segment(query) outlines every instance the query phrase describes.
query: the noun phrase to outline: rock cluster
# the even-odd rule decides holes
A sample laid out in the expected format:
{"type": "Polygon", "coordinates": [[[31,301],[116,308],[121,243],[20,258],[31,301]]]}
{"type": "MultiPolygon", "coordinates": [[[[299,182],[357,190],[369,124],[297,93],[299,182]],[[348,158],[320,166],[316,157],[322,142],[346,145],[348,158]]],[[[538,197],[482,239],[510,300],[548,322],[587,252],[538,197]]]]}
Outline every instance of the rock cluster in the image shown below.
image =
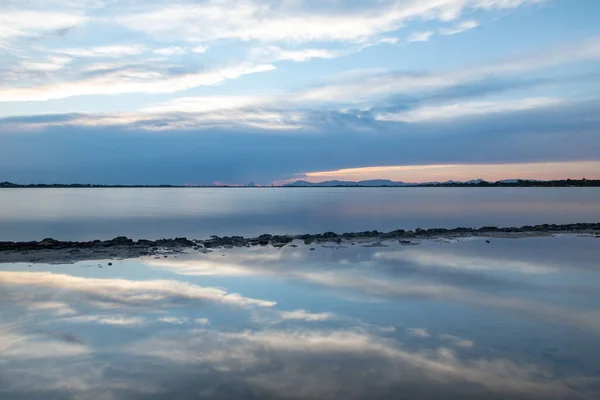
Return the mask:
{"type": "Polygon", "coordinates": [[[290,244],[294,240],[302,240],[305,244],[333,242],[337,243],[354,241],[395,239],[402,240],[413,238],[422,238],[475,236],[498,234],[517,234],[528,233],[535,234],[566,233],[564,232],[600,234],[600,223],[578,223],[560,225],[550,224],[516,227],[498,227],[438,229],[397,230],[385,233],[376,231],[371,231],[337,234],[333,232],[327,232],[322,234],[276,235],[264,234],[254,238],[246,238],[239,236],[227,236],[223,237],[213,236],[205,240],[192,240],[185,238],[150,240],[141,239],[136,241],[126,237],[117,237],[113,239],[104,241],[97,240],[83,242],[61,241],[48,238],[40,241],[22,242],[0,242],[0,251],[23,251],[42,250],[127,248],[152,253],[160,249],[178,250],[188,248],[200,248],[265,246],[269,245],[280,248],[290,244]]]}

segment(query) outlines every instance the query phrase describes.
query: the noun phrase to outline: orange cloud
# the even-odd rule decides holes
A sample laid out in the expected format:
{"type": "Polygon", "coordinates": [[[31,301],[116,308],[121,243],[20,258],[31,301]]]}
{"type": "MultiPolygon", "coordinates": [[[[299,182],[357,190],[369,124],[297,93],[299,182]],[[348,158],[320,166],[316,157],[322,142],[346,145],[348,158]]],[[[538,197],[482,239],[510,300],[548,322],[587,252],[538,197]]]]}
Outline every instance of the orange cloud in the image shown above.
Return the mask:
{"type": "Polygon", "coordinates": [[[503,179],[531,179],[542,180],[565,179],[579,179],[583,178],[592,179],[600,179],[600,161],[578,161],[574,162],[551,162],[529,163],[495,164],[458,164],[424,165],[378,166],[342,169],[330,171],[307,172],[282,183],[301,179],[311,182],[321,182],[331,180],[356,181],[374,179],[388,179],[396,181],[414,182],[443,181],[451,180],[460,181],[475,179],[483,179],[489,181],[495,181],[503,179]]]}

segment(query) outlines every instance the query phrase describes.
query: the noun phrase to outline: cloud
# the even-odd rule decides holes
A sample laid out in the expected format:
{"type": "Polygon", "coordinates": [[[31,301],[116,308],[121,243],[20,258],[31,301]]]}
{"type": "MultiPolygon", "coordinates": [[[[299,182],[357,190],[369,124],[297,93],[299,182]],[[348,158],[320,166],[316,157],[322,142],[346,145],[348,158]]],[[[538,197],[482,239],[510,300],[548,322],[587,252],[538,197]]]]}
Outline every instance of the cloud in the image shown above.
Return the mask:
{"type": "Polygon", "coordinates": [[[77,323],[95,323],[103,325],[131,326],[137,326],[145,323],[145,319],[140,317],[133,317],[122,315],[81,315],[63,319],[64,322],[77,323]]]}
{"type": "Polygon", "coordinates": [[[600,332],[600,313],[593,311],[571,309],[523,299],[497,296],[477,291],[462,289],[451,285],[437,284],[421,284],[407,283],[400,280],[387,280],[369,277],[362,274],[349,274],[338,272],[299,272],[292,274],[296,278],[316,284],[331,287],[351,289],[374,296],[412,298],[431,298],[462,303],[478,307],[484,307],[516,312],[523,315],[543,319],[555,323],[574,326],[593,332],[600,332]]]}
{"type": "Polygon", "coordinates": [[[431,37],[436,33],[432,31],[425,31],[423,32],[415,32],[410,35],[407,39],[408,42],[425,42],[429,41],[431,37]]]}
{"type": "Polygon", "coordinates": [[[169,316],[164,317],[157,318],[157,321],[168,324],[175,325],[197,324],[198,325],[209,325],[209,319],[205,318],[197,318],[195,319],[183,317],[169,316]]]}
{"type": "Polygon", "coordinates": [[[8,9],[1,12],[0,17],[0,39],[8,40],[20,37],[37,37],[61,30],[70,29],[78,25],[85,23],[87,19],[85,16],[77,14],[60,12],[8,9]]]}
{"type": "Polygon", "coordinates": [[[100,46],[85,48],[77,48],[55,49],[51,51],[59,54],[63,54],[74,57],[103,57],[107,58],[114,57],[132,56],[139,55],[146,51],[145,47],[137,45],[106,45],[104,46],[100,46]]]}
{"type": "Polygon", "coordinates": [[[206,46],[197,46],[191,49],[191,50],[193,53],[202,54],[206,53],[208,51],[208,47],[206,46]]]}
{"type": "Polygon", "coordinates": [[[474,342],[470,340],[468,340],[455,336],[448,334],[442,334],[438,336],[440,340],[449,342],[458,347],[465,348],[471,348],[474,346],[474,342]]]}
{"type": "Polygon", "coordinates": [[[410,336],[424,338],[430,338],[431,336],[427,331],[426,329],[422,328],[408,328],[407,331],[410,336]]]}
{"type": "Polygon", "coordinates": [[[516,0],[512,1],[498,0],[430,0],[388,1],[351,8],[336,7],[334,11],[321,7],[312,7],[307,3],[305,8],[303,2],[278,2],[272,6],[266,3],[247,0],[240,3],[228,0],[201,3],[172,5],[167,7],[161,5],[154,8],[120,16],[117,21],[129,29],[146,33],[157,38],[177,39],[200,42],[206,42],[230,39],[246,41],[255,40],[266,42],[283,41],[303,42],[316,41],[342,41],[359,42],[380,34],[397,30],[410,21],[416,19],[450,21],[457,19],[464,11],[476,9],[484,10],[516,8],[522,5],[535,3],[539,0],[516,0]]]}
{"type": "Polygon", "coordinates": [[[527,54],[502,61],[450,71],[410,73],[395,72],[363,76],[359,79],[347,80],[342,83],[327,84],[309,89],[299,93],[292,97],[296,101],[319,102],[338,102],[347,104],[367,102],[393,95],[423,93],[427,93],[501,77],[505,78],[518,76],[520,79],[525,73],[549,69],[556,66],[600,59],[600,41],[597,37],[581,43],[562,46],[532,54],[527,54]]]}
{"type": "Polygon", "coordinates": [[[84,345],[72,341],[58,340],[48,340],[47,335],[40,334],[34,335],[23,334],[0,328],[0,361],[4,361],[8,359],[17,359],[22,360],[59,358],[83,356],[91,353],[91,349],[84,345]]]}
{"type": "Polygon", "coordinates": [[[456,103],[432,106],[425,106],[404,112],[398,113],[384,113],[376,116],[377,120],[392,122],[419,123],[437,121],[445,121],[455,119],[481,116],[494,113],[501,113],[516,112],[548,107],[555,107],[564,104],[565,100],[554,98],[523,98],[498,101],[484,101],[456,103]]]}
{"type": "MultiPolygon", "coordinates": [[[[355,269],[331,270],[325,272],[321,269],[293,268],[283,270],[279,267],[281,260],[246,259],[233,259],[237,269],[232,276],[244,276],[244,269],[252,274],[264,276],[276,276],[310,283],[321,286],[350,290],[354,293],[361,293],[376,297],[427,298],[461,303],[471,306],[502,310],[561,324],[574,326],[593,332],[600,332],[600,314],[594,311],[573,309],[519,298],[499,296],[482,291],[468,289],[454,284],[426,283],[408,283],[401,279],[382,279],[361,273],[355,269]]],[[[470,270],[474,271],[492,269],[502,270],[506,268],[524,273],[552,273],[554,269],[543,264],[522,262],[518,260],[474,257],[457,254],[426,253],[410,249],[401,251],[388,252],[389,256],[383,256],[381,249],[372,254],[372,262],[379,263],[383,260],[393,260],[398,259],[430,266],[436,266],[441,269],[448,268],[470,270]]],[[[181,270],[183,275],[194,274],[193,265],[183,261],[181,270]]],[[[207,255],[208,260],[197,265],[201,274],[210,271],[216,271],[216,268],[203,268],[206,262],[211,263],[211,256],[207,255]]],[[[180,270],[174,266],[180,263],[173,261],[174,271],[180,270]]]]}
{"type": "Polygon", "coordinates": [[[280,397],[293,393],[299,398],[377,398],[414,386],[432,388],[431,396],[436,397],[434,393],[468,393],[475,398],[482,392],[507,395],[521,395],[559,398],[576,394],[584,388],[570,385],[571,377],[560,378],[536,364],[521,364],[505,359],[462,359],[452,350],[445,348],[419,351],[403,349],[394,341],[351,330],[285,330],[245,331],[236,333],[195,330],[186,334],[150,338],[130,345],[125,351],[133,355],[156,358],[163,362],[187,366],[209,366],[214,370],[227,372],[229,381],[238,376],[265,396],[280,397]],[[377,377],[365,385],[365,366],[377,377]],[[326,367],[320,362],[323,358],[328,360],[326,367]],[[357,363],[362,368],[353,368],[357,363]]]}
{"type": "MultiPolygon", "coordinates": [[[[520,177],[522,179],[537,179],[541,180],[564,179],[569,179],[574,176],[591,177],[597,176],[595,172],[600,169],[600,161],[566,161],[564,162],[500,163],[496,164],[443,164],[419,165],[376,166],[325,171],[312,171],[298,175],[290,181],[301,179],[313,182],[321,182],[329,180],[336,180],[357,181],[373,179],[389,179],[395,181],[412,182],[445,181],[449,180],[464,181],[474,179],[473,168],[477,168],[476,178],[493,182],[504,179],[508,176],[520,177]]],[[[522,269],[524,273],[529,270],[530,265],[513,265],[516,271],[522,269]]],[[[406,256],[385,254],[381,257],[395,257],[399,259],[406,256]]],[[[551,272],[548,267],[539,265],[535,267],[545,268],[547,272],[551,272]]],[[[470,265],[463,268],[474,268],[470,265]]],[[[457,268],[463,266],[458,263],[457,268]]],[[[543,273],[541,269],[536,273],[543,273]]],[[[493,261],[490,265],[496,265],[493,261]]]]}
{"type": "Polygon", "coordinates": [[[479,25],[478,21],[472,20],[467,20],[469,21],[464,21],[451,28],[440,28],[438,32],[442,35],[453,35],[461,33],[465,31],[473,29],[478,27],[479,25]]]}
{"type": "MultiPolygon", "coordinates": [[[[155,48],[154,53],[161,55],[169,56],[186,54],[187,50],[186,49],[179,46],[171,46],[164,48],[156,49],[155,48]]],[[[194,52],[199,53],[204,53],[205,49],[200,49],[204,51],[198,51],[199,49],[195,47],[194,52]]]]}
{"type": "MultiPolygon", "coordinates": [[[[249,276],[266,273],[266,271],[247,267],[243,263],[252,263],[256,261],[250,254],[249,257],[243,257],[243,261],[237,263],[234,255],[229,255],[227,263],[219,259],[216,260],[207,255],[207,258],[201,261],[195,260],[144,260],[144,264],[159,269],[171,271],[180,275],[195,276],[249,276]],[[233,259],[233,261],[228,260],[233,259]]],[[[281,259],[275,255],[264,255],[264,257],[260,256],[258,259],[266,263],[281,259]]]]}
{"type": "Polygon", "coordinates": [[[42,72],[55,71],[62,69],[72,61],[72,59],[68,57],[61,57],[51,56],[46,59],[48,60],[41,61],[37,61],[23,60],[21,63],[21,67],[29,71],[38,71],[42,72]]]}
{"type": "Polygon", "coordinates": [[[175,75],[170,75],[162,72],[131,69],[122,69],[79,80],[28,87],[8,87],[0,88],[0,102],[41,101],[66,98],[72,96],[118,94],[127,93],[171,93],[205,85],[215,85],[228,80],[236,79],[244,75],[274,70],[274,65],[266,64],[258,65],[240,64],[204,72],[194,72],[175,75]]]}
{"type": "Polygon", "coordinates": [[[0,271],[0,283],[8,286],[30,286],[47,289],[57,290],[66,290],[74,293],[78,293],[91,300],[101,301],[107,303],[117,303],[125,305],[146,304],[168,302],[173,299],[217,302],[223,304],[244,307],[248,306],[269,307],[275,306],[275,302],[244,297],[235,293],[229,293],[220,289],[209,287],[202,287],[182,282],[165,280],[133,281],[122,279],[102,279],[84,278],[46,272],[18,272],[0,271]]]}
{"type": "Polygon", "coordinates": [[[42,301],[38,302],[35,302],[28,305],[27,308],[30,311],[44,313],[52,313],[59,316],[63,316],[76,314],[76,311],[68,304],[63,302],[51,301],[42,301]]]}
{"type": "Polygon", "coordinates": [[[428,267],[457,269],[473,271],[507,271],[518,272],[524,274],[550,274],[558,272],[557,268],[543,263],[514,260],[506,258],[495,258],[463,255],[434,251],[426,252],[405,250],[401,252],[379,252],[374,254],[374,259],[385,260],[400,261],[414,263],[428,267]]]}
{"type": "Polygon", "coordinates": [[[334,318],[334,314],[330,313],[312,313],[305,310],[299,309],[301,310],[289,311],[283,311],[280,313],[282,320],[293,320],[316,321],[325,321],[334,318]]]}
{"type": "Polygon", "coordinates": [[[315,58],[324,59],[330,59],[339,57],[341,53],[336,52],[326,49],[312,49],[288,50],[275,46],[270,46],[262,48],[256,48],[251,51],[251,57],[269,62],[282,61],[304,62],[315,58]]]}
{"type": "Polygon", "coordinates": [[[239,95],[235,96],[221,96],[218,95],[214,96],[181,97],[163,103],[157,104],[143,108],[139,111],[150,114],[165,113],[176,113],[180,112],[189,113],[206,113],[220,111],[225,111],[270,105],[273,101],[269,95],[263,96],[258,95],[250,96],[243,96],[239,95]]]}

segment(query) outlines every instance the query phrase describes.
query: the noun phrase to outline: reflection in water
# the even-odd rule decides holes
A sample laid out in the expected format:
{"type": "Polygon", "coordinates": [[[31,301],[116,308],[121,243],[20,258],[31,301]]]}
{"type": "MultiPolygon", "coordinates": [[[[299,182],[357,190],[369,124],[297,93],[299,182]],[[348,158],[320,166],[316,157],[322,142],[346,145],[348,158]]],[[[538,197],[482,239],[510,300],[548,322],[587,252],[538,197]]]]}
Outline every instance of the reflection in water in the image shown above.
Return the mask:
{"type": "Polygon", "coordinates": [[[83,240],[108,239],[118,236],[153,239],[182,236],[201,239],[214,235],[257,236],[264,233],[279,234],[319,233],[333,231],[340,233],[370,230],[390,231],[396,229],[476,227],[489,226],[515,226],[556,223],[596,222],[600,205],[600,188],[253,188],[205,188],[167,189],[145,188],[141,189],[0,189],[0,240],[16,241],[41,240],[47,237],[63,240],[83,240]]]}
{"type": "Polygon", "coordinates": [[[595,351],[600,343],[600,296],[597,264],[600,254],[597,238],[565,236],[514,240],[494,239],[487,245],[483,239],[465,239],[451,243],[428,241],[414,247],[388,243],[381,247],[346,246],[318,246],[314,252],[302,245],[277,250],[265,247],[222,250],[173,256],[163,259],[122,260],[100,269],[97,262],[60,265],[0,264],[0,398],[58,399],[269,398],[319,399],[412,398],[596,398],[600,385],[600,355],[595,351]]]}

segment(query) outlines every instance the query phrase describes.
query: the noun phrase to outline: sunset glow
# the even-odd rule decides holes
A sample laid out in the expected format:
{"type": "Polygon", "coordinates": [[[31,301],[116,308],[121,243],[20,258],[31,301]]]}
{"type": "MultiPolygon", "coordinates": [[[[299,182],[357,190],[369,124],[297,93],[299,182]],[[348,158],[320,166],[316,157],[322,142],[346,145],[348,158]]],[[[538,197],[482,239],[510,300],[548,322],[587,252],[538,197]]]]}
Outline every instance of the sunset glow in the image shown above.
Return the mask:
{"type": "Polygon", "coordinates": [[[381,166],[342,169],[331,171],[310,172],[288,180],[286,182],[301,180],[312,182],[320,182],[332,180],[357,181],[375,179],[388,179],[394,181],[415,182],[446,181],[450,180],[459,181],[466,181],[476,179],[483,179],[487,181],[496,181],[504,179],[528,179],[541,180],[564,179],[600,179],[600,162],[594,161],[588,162],[558,162],[536,163],[494,164],[464,164],[432,165],[381,166]]]}

